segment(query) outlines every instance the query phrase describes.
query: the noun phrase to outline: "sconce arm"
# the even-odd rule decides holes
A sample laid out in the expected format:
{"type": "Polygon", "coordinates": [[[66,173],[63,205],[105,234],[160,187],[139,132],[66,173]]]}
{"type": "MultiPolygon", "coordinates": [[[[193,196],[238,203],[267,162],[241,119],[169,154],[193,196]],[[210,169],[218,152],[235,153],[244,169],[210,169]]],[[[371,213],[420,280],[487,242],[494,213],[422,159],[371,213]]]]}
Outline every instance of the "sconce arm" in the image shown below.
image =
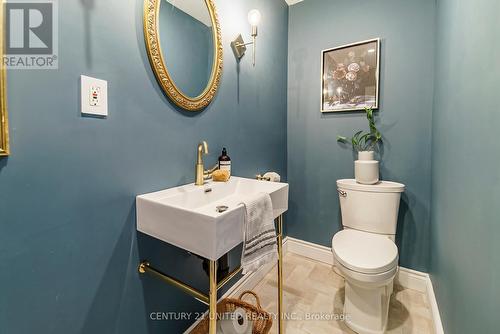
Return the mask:
{"type": "Polygon", "coordinates": [[[246,43],[236,43],[236,47],[240,47],[254,44],[254,41],[246,43]]]}

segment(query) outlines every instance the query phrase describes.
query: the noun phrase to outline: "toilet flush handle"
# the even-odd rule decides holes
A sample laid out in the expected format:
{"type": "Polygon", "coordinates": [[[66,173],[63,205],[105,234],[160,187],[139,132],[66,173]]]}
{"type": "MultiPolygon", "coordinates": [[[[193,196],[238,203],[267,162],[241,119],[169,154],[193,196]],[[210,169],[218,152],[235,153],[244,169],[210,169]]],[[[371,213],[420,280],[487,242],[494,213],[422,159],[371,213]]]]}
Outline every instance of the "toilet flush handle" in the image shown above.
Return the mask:
{"type": "Polygon", "coordinates": [[[338,194],[342,197],[347,197],[347,192],[340,189],[337,189],[338,194]]]}

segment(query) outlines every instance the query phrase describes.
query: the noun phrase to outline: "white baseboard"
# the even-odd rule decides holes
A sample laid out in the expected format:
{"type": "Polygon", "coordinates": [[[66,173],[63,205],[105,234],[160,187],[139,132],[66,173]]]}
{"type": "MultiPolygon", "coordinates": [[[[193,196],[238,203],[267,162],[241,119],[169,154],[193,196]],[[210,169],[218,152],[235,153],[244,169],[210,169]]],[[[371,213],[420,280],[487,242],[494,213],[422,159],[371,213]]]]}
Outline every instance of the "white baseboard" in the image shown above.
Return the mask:
{"type": "Polygon", "coordinates": [[[395,279],[395,283],[405,288],[406,288],[418,291],[422,293],[427,293],[427,281],[429,278],[428,274],[403,267],[399,267],[398,273],[395,279]]]}
{"type": "Polygon", "coordinates": [[[428,301],[430,305],[433,319],[435,328],[435,334],[444,334],[444,330],[443,328],[439,310],[432,282],[429,276],[427,278],[427,291],[428,301]]]}
{"type": "Polygon", "coordinates": [[[332,253],[331,248],[301,240],[290,237],[286,237],[285,241],[287,245],[287,251],[296,254],[309,258],[313,260],[328,264],[333,266],[333,257],[332,253]]]}
{"type": "MultiPolygon", "coordinates": [[[[396,278],[396,283],[403,287],[421,292],[427,295],[432,314],[435,330],[435,334],[444,334],[440,315],[437,302],[431,281],[428,273],[421,272],[402,267],[400,267],[396,278]]],[[[284,241],[287,245],[287,251],[330,265],[333,265],[333,257],[331,248],[301,240],[290,237],[286,237],[284,241]]]]}

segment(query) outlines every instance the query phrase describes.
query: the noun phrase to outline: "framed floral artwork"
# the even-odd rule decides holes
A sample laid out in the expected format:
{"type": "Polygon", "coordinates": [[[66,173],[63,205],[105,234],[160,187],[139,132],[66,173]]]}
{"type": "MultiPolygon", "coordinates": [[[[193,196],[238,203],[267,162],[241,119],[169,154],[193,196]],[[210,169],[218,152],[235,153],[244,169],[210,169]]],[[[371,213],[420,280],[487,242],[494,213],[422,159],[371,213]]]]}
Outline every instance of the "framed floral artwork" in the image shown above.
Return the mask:
{"type": "Polygon", "coordinates": [[[351,111],[363,110],[368,107],[374,109],[378,109],[379,99],[379,78],[380,56],[380,38],[354,43],[322,51],[321,112],[328,112],[351,111]]]}

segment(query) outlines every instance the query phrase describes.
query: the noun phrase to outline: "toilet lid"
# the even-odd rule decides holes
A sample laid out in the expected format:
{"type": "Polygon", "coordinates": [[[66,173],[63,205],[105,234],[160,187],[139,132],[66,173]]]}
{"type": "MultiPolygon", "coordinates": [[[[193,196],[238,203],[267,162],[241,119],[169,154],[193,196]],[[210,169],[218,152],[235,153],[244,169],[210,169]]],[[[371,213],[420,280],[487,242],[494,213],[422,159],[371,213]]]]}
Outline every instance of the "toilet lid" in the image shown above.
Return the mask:
{"type": "Polygon", "coordinates": [[[392,269],[397,266],[398,258],[398,250],[395,244],[387,237],[366,232],[348,229],[350,230],[343,230],[335,234],[332,240],[332,250],[337,261],[347,268],[361,273],[372,274],[381,273],[392,269]]]}

